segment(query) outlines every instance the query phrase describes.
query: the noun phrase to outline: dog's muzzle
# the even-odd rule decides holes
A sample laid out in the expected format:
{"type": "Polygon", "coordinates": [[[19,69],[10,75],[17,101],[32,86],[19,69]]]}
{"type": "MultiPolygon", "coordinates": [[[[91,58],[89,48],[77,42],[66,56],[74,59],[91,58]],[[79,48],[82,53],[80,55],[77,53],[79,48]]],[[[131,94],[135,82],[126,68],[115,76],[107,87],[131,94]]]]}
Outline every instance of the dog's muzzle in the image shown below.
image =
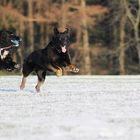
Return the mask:
{"type": "Polygon", "coordinates": [[[20,42],[23,40],[18,37],[16,37],[16,38],[11,40],[11,42],[12,42],[14,47],[19,47],[20,43],[20,42]]]}

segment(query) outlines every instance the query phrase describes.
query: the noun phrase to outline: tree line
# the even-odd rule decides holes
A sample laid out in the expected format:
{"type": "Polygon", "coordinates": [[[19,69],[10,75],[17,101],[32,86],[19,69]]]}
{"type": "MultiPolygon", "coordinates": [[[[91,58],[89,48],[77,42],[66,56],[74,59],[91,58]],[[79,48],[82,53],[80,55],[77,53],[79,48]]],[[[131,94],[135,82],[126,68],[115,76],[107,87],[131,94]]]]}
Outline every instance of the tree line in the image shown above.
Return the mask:
{"type": "Polygon", "coordinates": [[[130,74],[139,74],[140,58],[140,34],[139,30],[140,16],[140,0],[119,0],[115,1],[105,0],[104,1],[100,0],[49,0],[0,0],[0,28],[15,29],[17,34],[21,36],[23,40],[22,46],[14,56],[14,57],[21,65],[24,59],[34,50],[44,48],[47,44],[51,38],[53,34],[53,28],[56,27],[63,31],[66,27],[70,29],[71,33],[70,42],[71,40],[70,52],[72,57],[72,61],[78,65],[80,69],[80,74],[99,74],[103,75],[108,74],[114,75],[115,74],[119,75],[130,74]]]}

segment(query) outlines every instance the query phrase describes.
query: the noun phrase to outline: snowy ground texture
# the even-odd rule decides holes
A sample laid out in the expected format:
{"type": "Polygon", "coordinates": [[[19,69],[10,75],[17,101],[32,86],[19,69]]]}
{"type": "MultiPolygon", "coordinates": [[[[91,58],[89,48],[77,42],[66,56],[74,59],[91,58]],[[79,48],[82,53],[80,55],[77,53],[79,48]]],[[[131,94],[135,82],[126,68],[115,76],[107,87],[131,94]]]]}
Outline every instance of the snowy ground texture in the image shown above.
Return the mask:
{"type": "Polygon", "coordinates": [[[21,80],[21,76],[1,76],[0,79],[0,140],[140,140],[140,76],[63,76],[59,78],[54,76],[47,76],[46,81],[42,89],[41,93],[36,93],[34,89],[37,79],[35,76],[31,76],[28,78],[27,85],[24,91],[19,91],[19,85],[21,80]]]}

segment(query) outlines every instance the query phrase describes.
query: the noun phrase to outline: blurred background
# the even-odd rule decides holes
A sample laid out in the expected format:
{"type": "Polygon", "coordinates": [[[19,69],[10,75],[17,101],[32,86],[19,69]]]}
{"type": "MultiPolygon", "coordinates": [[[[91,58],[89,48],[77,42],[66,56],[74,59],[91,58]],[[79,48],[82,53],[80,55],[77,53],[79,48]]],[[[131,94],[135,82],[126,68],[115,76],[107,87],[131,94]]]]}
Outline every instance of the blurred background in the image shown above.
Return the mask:
{"type": "Polygon", "coordinates": [[[24,59],[34,50],[38,49],[43,48],[47,45],[53,34],[53,29],[56,25],[60,30],[66,27],[70,28],[71,36],[70,40],[71,42],[70,51],[72,58],[72,62],[77,65],[80,69],[79,74],[86,75],[115,75],[136,74],[140,74],[140,30],[139,32],[140,24],[140,0],[0,0],[0,29],[6,28],[7,29],[16,29],[16,34],[21,36],[23,41],[20,48],[18,50],[14,55],[14,60],[21,64],[22,64],[24,59]]]}

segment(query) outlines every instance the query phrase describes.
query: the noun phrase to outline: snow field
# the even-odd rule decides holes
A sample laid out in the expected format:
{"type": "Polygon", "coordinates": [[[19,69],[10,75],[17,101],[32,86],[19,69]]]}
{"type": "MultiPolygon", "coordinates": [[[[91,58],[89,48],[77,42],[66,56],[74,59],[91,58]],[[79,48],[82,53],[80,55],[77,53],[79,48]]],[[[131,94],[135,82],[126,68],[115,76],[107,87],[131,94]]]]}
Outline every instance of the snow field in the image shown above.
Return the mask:
{"type": "Polygon", "coordinates": [[[20,80],[21,82],[21,76],[1,76],[0,79],[1,84],[0,85],[0,140],[23,140],[27,139],[32,140],[139,140],[140,138],[140,76],[63,76],[59,78],[54,76],[47,76],[43,87],[40,94],[36,93],[34,88],[36,84],[37,78],[34,76],[30,76],[27,81],[26,89],[22,91],[19,90],[20,80]]]}

